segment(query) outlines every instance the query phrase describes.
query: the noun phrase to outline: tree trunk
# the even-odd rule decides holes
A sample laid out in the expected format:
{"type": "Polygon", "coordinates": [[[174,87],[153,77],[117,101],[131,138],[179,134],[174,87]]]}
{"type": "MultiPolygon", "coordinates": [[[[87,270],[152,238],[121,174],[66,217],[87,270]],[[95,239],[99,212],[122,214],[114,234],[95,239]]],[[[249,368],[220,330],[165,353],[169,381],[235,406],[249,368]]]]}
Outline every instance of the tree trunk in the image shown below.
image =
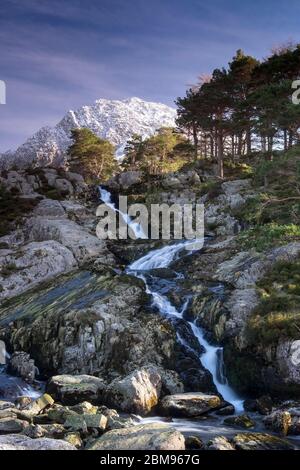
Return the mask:
{"type": "Polygon", "coordinates": [[[220,129],[217,133],[217,147],[218,167],[218,175],[222,180],[224,177],[224,166],[223,147],[223,143],[222,132],[220,129]]]}
{"type": "Polygon", "coordinates": [[[215,158],[214,157],[214,143],[212,135],[210,137],[210,149],[211,159],[215,158]]]}
{"type": "Polygon", "coordinates": [[[293,132],[291,129],[289,132],[289,140],[288,144],[289,148],[291,148],[293,144],[293,132]]]}
{"type": "Polygon", "coordinates": [[[287,131],[287,129],[284,129],[284,150],[287,151],[288,147],[287,131]]]}
{"type": "Polygon", "coordinates": [[[198,140],[197,127],[195,123],[193,125],[193,132],[194,150],[194,160],[196,161],[198,157],[198,140]]]}
{"type": "Polygon", "coordinates": [[[203,141],[204,139],[204,157],[206,161],[207,158],[207,137],[205,134],[203,141]]]}
{"type": "Polygon", "coordinates": [[[247,150],[247,154],[250,155],[252,151],[251,129],[249,125],[246,131],[247,150]]]}
{"type": "Polygon", "coordinates": [[[242,155],[242,133],[239,133],[238,138],[238,144],[237,155],[240,156],[242,155]]]}
{"type": "Polygon", "coordinates": [[[231,139],[231,148],[232,158],[234,161],[235,153],[235,136],[236,135],[232,134],[231,139]]]}

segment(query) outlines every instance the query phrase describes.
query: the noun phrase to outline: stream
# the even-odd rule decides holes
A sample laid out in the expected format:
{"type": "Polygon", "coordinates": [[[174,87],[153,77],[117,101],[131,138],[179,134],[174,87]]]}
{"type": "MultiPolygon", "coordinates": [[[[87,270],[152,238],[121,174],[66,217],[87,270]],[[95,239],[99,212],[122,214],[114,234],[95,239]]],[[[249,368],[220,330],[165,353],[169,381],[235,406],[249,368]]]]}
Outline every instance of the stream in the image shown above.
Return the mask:
{"type": "MultiPolygon", "coordinates": [[[[199,363],[211,373],[216,389],[223,398],[234,406],[236,414],[244,413],[243,402],[245,398],[238,395],[227,381],[223,360],[223,348],[219,345],[211,344],[207,338],[206,331],[184,317],[191,299],[190,295],[182,296],[180,306],[176,301],[176,306],[171,302],[168,294],[176,289],[180,280],[184,279],[184,275],[169,268],[173,262],[185,256],[190,256],[195,252],[190,249],[195,244],[195,240],[185,240],[177,242],[171,241],[170,244],[157,249],[153,249],[140,258],[132,262],[126,269],[126,273],[143,280],[151,301],[151,308],[170,321],[175,329],[178,341],[186,350],[191,350],[199,363]],[[163,271],[157,276],[154,269],[167,269],[172,273],[172,277],[164,276],[163,271]],[[181,331],[180,326],[185,325],[191,333],[186,337],[181,331]]],[[[64,276],[41,292],[28,293],[14,307],[2,312],[1,322],[5,323],[23,316],[30,312],[34,315],[42,306],[44,313],[53,309],[86,308],[103,295],[101,282],[97,274],[86,270],[64,276]]],[[[167,422],[186,435],[195,434],[205,441],[220,435],[230,437],[245,430],[234,428],[224,424],[224,416],[219,416],[217,412],[195,419],[167,419],[159,416],[135,417],[137,423],[167,422]]],[[[13,400],[18,396],[30,396],[34,399],[41,394],[43,389],[43,384],[39,382],[38,387],[29,385],[21,379],[8,374],[5,366],[0,366],[0,399],[13,400]]],[[[101,200],[120,215],[138,239],[146,239],[140,225],[125,214],[121,213],[114,203],[111,195],[106,189],[99,187],[101,200]]],[[[252,416],[256,424],[250,432],[267,432],[258,413],[246,413],[252,416]]],[[[222,292],[222,285],[211,288],[217,295],[222,292]]]]}
{"type": "MultiPolygon", "coordinates": [[[[153,269],[162,268],[168,268],[172,262],[188,253],[192,254],[193,251],[186,251],[187,247],[195,244],[195,240],[185,240],[165,246],[159,249],[152,250],[144,256],[130,264],[127,268],[127,273],[135,276],[143,280],[146,286],[146,291],[152,298],[152,306],[158,309],[162,316],[172,319],[172,317],[183,319],[184,313],[188,306],[189,299],[183,299],[182,308],[178,309],[169,301],[168,297],[160,292],[160,284],[164,283],[164,279],[155,278],[155,287],[151,279],[153,275],[149,278],[147,272],[153,269]]],[[[204,347],[205,352],[200,355],[199,359],[202,364],[212,375],[214,383],[218,391],[226,401],[234,405],[236,412],[244,412],[243,403],[244,399],[238,396],[230,386],[224,374],[223,355],[223,348],[219,346],[212,346],[205,338],[205,331],[191,322],[187,322],[190,326],[193,333],[200,345],[204,347]]],[[[111,195],[107,190],[100,188],[100,196],[105,204],[117,211],[132,230],[137,238],[145,238],[140,226],[129,218],[127,214],[123,214],[117,209],[112,201],[111,195]]],[[[179,341],[182,341],[179,334],[177,336],[179,341]]],[[[174,273],[178,276],[180,274],[174,273]]]]}
{"type": "MultiPolygon", "coordinates": [[[[152,308],[157,309],[161,315],[170,320],[177,319],[185,321],[189,326],[195,338],[205,351],[199,355],[199,361],[212,375],[216,388],[225,400],[233,405],[237,414],[243,413],[244,409],[243,405],[244,399],[235,392],[229,384],[224,373],[223,354],[223,348],[209,343],[206,338],[206,332],[195,324],[184,320],[184,315],[189,303],[189,298],[183,298],[180,308],[174,306],[168,298],[167,294],[169,281],[160,277],[154,276],[151,270],[161,268],[168,268],[172,262],[183,256],[190,255],[194,252],[185,248],[195,245],[195,240],[184,240],[176,243],[172,242],[168,245],[158,249],[152,250],[128,266],[126,272],[143,280],[146,287],[146,291],[151,297],[152,308]]],[[[234,429],[222,424],[224,418],[212,414],[212,416],[198,420],[173,419],[171,424],[184,433],[193,431],[207,439],[220,434],[230,436],[237,432],[234,429]]],[[[134,233],[136,238],[146,238],[139,225],[117,209],[110,194],[107,190],[100,187],[100,198],[109,207],[118,212],[134,233]]],[[[145,418],[138,417],[138,421],[143,423],[156,422],[161,422],[165,420],[157,415],[145,418]]],[[[178,330],[176,339],[186,347],[192,348],[181,336],[178,330]]],[[[256,431],[261,430],[262,425],[258,422],[256,431]]],[[[180,273],[174,273],[175,277],[180,278],[180,273]]],[[[176,322],[173,323],[176,329],[176,322]]]]}

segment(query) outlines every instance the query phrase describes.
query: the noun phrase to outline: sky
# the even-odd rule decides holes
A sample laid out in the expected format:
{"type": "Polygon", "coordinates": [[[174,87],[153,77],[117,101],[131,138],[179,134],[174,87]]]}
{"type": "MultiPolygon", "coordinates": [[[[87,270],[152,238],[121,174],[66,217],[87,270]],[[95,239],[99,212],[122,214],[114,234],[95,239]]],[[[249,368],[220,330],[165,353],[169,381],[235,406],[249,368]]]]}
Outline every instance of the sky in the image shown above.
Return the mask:
{"type": "Polygon", "coordinates": [[[290,40],[300,42],[299,20],[300,14],[300,0],[251,0],[84,0],[0,0],[0,79],[6,82],[6,105],[0,104],[0,152],[15,148],[40,128],[46,125],[55,125],[68,110],[91,104],[98,98],[123,99],[135,96],[146,100],[160,102],[173,106],[176,97],[183,96],[188,86],[195,83],[199,75],[209,73],[216,67],[226,66],[238,48],[260,59],[267,56],[272,47],[290,40]]]}

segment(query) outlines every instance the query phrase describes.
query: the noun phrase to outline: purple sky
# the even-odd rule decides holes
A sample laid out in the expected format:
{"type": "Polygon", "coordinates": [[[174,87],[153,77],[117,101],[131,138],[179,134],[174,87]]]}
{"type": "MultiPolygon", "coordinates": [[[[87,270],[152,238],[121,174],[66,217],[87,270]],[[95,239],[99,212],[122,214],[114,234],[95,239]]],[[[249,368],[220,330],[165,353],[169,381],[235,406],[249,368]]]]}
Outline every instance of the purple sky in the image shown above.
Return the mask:
{"type": "Polygon", "coordinates": [[[77,0],[0,0],[0,45],[1,49],[0,80],[5,80],[7,87],[7,105],[0,105],[0,152],[18,146],[42,126],[56,124],[68,109],[75,109],[85,104],[91,104],[98,98],[124,99],[132,96],[173,105],[175,97],[184,95],[187,85],[195,82],[198,75],[227,64],[238,48],[259,58],[266,56],[272,46],[292,39],[299,42],[299,28],[300,4],[298,0],[283,1],[271,0],[246,2],[234,0],[150,0],[88,0],[84,2],[77,0]]]}

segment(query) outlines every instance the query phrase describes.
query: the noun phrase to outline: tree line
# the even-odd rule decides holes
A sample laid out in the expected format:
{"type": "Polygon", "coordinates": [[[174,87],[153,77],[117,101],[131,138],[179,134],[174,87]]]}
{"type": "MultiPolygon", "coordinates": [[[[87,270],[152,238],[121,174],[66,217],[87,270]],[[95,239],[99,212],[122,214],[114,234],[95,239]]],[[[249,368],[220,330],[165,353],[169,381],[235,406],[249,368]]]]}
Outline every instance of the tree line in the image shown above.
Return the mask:
{"type": "Polygon", "coordinates": [[[197,86],[188,89],[185,97],[176,99],[178,111],[177,126],[189,135],[194,145],[194,158],[203,157],[218,161],[218,175],[222,178],[224,174],[224,157],[239,159],[253,151],[253,147],[263,152],[267,159],[271,159],[274,147],[282,146],[286,150],[294,144],[299,142],[300,112],[300,107],[292,103],[292,82],[299,77],[300,69],[300,45],[275,49],[270,57],[260,62],[253,57],[246,55],[239,49],[227,68],[215,69],[210,77],[203,77],[197,86]]]}
{"type": "Polygon", "coordinates": [[[94,135],[89,129],[74,129],[71,135],[73,142],[68,151],[70,167],[93,179],[107,179],[117,170],[140,170],[147,174],[156,175],[170,171],[175,171],[186,163],[202,158],[218,163],[218,176],[224,178],[224,160],[228,159],[240,162],[255,150],[263,153],[266,159],[271,160],[275,148],[287,150],[296,143],[300,143],[300,106],[292,103],[292,83],[300,77],[300,45],[290,45],[277,48],[266,60],[260,61],[245,54],[239,49],[227,68],[215,69],[210,76],[202,76],[198,84],[188,89],[185,96],[176,100],[177,110],[177,128],[162,127],[151,137],[144,139],[138,135],[133,135],[126,144],[123,161],[119,165],[114,157],[114,148],[111,143],[94,135]]]}

